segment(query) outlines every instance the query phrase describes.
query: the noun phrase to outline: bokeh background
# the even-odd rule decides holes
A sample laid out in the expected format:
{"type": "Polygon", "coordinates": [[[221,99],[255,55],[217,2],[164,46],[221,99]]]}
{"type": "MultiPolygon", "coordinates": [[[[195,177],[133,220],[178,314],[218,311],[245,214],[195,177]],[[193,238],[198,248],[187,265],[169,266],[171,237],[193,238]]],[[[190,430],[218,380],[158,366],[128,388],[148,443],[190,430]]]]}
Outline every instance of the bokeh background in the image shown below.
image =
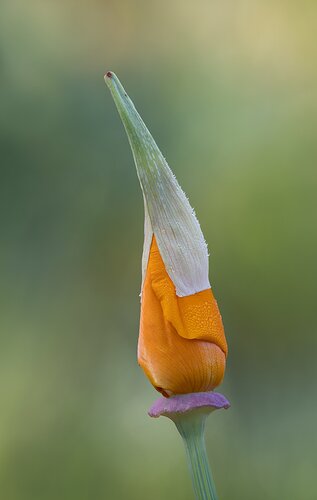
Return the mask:
{"type": "Polygon", "coordinates": [[[157,396],[136,363],[139,309],[140,267],[143,238],[143,201],[125,133],[102,77],[109,68],[118,74],[168,160],[196,210],[211,251],[210,278],[223,315],[230,351],[225,381],[220,389],[232,401],[232,409],[210,416],[207,431],[208,449],[220,499],[261,499],[313,500],[317,498],[316,304],[317,282],[316,262],[317,118],[317,4],[313,1],[240,0],[214,1],[92,0],[88,3],[71,0],[2,0],[0,10],[1,159],[0,204],[1,231],[0,260],[1,331],[0,352],[0,495],[2,500],[169,500],[193,499],[182,442],[168,419],[150,420],[146,410],[157,396]]]}

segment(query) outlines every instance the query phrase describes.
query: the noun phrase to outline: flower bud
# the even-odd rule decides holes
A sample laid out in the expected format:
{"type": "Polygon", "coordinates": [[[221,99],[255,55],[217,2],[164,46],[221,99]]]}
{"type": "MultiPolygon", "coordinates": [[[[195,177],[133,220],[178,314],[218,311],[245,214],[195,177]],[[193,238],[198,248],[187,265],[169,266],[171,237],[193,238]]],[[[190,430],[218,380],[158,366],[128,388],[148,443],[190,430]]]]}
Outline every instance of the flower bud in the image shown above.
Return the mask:
{"type": "Polygon", "coordinates": [[[104,77],[111,92],[128,136],[143,194],[145,211],[144,242],[142,264],[141,317],[137,359],[153,386],[165,396],[187,393],[210,391],[220,384],[224,375],[227,347],[221,316],[210,286],[208,274],[208,250],[199,223],[184,193],[151,135],[116,76],[110,71],[104,77]]]}

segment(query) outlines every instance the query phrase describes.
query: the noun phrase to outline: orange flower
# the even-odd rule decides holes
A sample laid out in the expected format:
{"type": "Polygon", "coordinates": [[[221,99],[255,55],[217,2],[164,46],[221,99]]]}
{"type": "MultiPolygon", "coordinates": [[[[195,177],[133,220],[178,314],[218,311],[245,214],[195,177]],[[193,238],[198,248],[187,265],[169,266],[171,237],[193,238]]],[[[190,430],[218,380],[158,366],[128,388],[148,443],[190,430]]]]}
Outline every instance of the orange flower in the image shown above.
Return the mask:
{"type": "Polygon", "coordinates": [[[140,332],[138,350],[138,360],[154,387],[165,395],[207,391],[213,389],[221,383],[224,373],[227,348],[221,317],[217,304],[210,288],[192,295],[184,297],[177,297],[175,287],[167,273],[156,243],[155,237],[153,237],[145,280],[142,294],[140,332]]]}
{"type": "Polygon", "coordinates": [[[145,237],[142,263],[143,273],[141,296],[141,309],[140,332],[138,348],[138,360],[153,386],[165,396],[194,392],[210,391],[220,384],[224,375],[227,347],[221,316],[209,283],[208,272],[208,256],[207,247],[197,219],[186,197],[149,132],[114,73],[109,72],[105,77],[125,127],[133,153],[144,198],[145,212],[145,237]]]}

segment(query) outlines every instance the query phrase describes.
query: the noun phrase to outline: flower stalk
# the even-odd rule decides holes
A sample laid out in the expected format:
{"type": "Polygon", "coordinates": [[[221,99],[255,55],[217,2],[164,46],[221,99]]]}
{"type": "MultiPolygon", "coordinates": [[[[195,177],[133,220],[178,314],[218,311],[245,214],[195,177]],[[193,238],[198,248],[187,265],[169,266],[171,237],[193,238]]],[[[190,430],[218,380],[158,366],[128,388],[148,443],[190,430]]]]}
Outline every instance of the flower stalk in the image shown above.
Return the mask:
{"type": "Polygon", "coordinates": [[[218,500],[213,479],[210,468],[206,449],[204,432],[207,415],[206,411],[200,410],[195,410],[178,416],[173,419],[176,426],[183,440],[185,446],[188,464],[191,476],[195,496],[197,500],[218,500]]]}
{"type": "Polygon", "coordinates": [[[184,442],[191,477],[196,500],[217,500],[217,495],[209,464],[205,443],[205,427],[207,416],[212,412],[218,409],[226,409],[230,407],[230,403],[224,396],[219,393],[211,392],[201,392],[174,396],[170,398],[159,398],[153,405],[149,411],[150,416],[156,418],[163,416],[170,418],[175,424],[184,442]]]}

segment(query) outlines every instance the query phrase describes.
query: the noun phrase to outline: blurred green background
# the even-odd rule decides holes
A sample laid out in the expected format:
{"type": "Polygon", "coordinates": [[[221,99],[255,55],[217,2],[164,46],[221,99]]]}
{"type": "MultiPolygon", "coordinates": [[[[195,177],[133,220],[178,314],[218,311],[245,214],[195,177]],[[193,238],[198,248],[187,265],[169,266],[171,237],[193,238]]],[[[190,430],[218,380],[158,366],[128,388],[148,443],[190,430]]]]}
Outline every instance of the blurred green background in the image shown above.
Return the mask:
{"type": "Polygon", "coordinates": [[[317,4],[313,1],[242,0],[214,1],[93,0],[84,3],[71,0],[3,0],[0,7],[1,147],[0,216],[1,220],[0,463],[0,500],[162,500],[189,500],[193,498],[181,440],[168,419],[150,420],[146,411],[157,396],[136,363],[143,222],[142,198],[127,139],[102,75],[110,69],[118,74],[195,208],[211,252],[211,281],[222,312],[230,349],[225,380],[220,389],[232,402],[231,410],[212,415],[207,428],[208,449],[220,499],[261,499],[313,500],[317,499],[316,302],[317,285],[316,236],[317,4]]]}

